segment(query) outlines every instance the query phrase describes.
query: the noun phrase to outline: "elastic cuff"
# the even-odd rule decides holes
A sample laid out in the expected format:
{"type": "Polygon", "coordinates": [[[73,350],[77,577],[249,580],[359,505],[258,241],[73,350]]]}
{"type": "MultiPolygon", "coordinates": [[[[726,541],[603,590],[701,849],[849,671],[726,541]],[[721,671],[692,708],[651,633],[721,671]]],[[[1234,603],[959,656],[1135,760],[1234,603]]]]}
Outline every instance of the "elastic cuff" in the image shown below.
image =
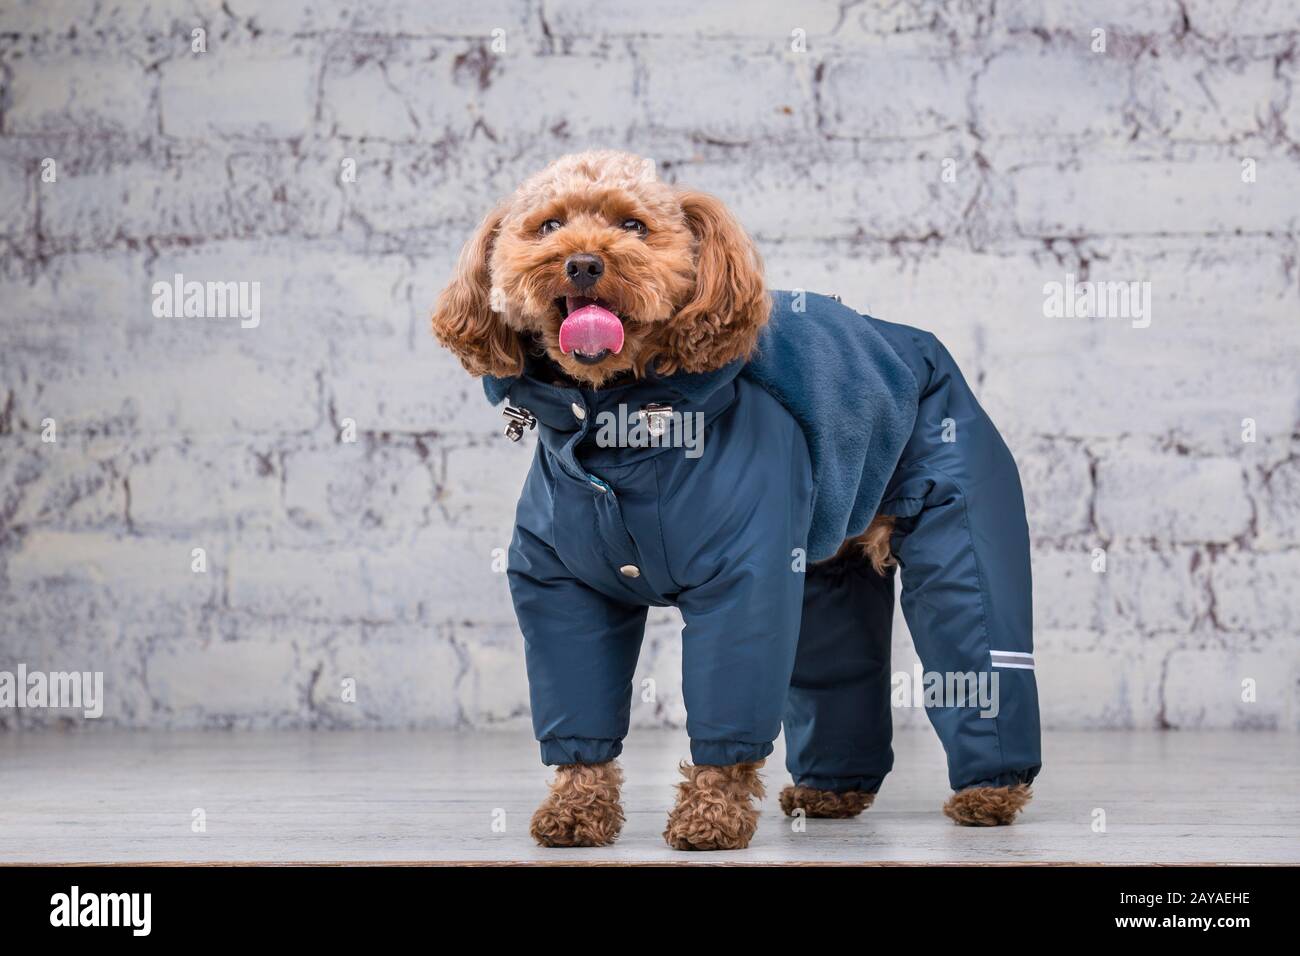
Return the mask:
{"type": "Polygon", "coordinates": [[[1032,783],[1041,768],[1041,765],[1022,770],[1003,772],[992,777],[970,783],[966,783],[954,789],[958,792],[974,788],[995,787],[1006,787],[1032,783]]]}
{"type": "Polygon", "coordinates": [[[759,743],[736,741],[700,740],[692,739],[690,745],[692,762],[697,765],[727,766],[740,763],[756,762],[765,758],[773,752],[773,742],[759,743]]]}
{"type": "Polygon", "coordinates": [[[622,752],[622,739],[615,739],[566,737],[544,739],[539,742],[542,762],[548,766],[572,764],[600,764],[616,758],[622,752]]]}
{"type": "Polygon", "coordinates": [[[801,775],[794,778],[795,785],[812,789],[837,793],[854,792],[877,793],[883,782],[883,776],[834,777],[807,775],[801,775]]]}

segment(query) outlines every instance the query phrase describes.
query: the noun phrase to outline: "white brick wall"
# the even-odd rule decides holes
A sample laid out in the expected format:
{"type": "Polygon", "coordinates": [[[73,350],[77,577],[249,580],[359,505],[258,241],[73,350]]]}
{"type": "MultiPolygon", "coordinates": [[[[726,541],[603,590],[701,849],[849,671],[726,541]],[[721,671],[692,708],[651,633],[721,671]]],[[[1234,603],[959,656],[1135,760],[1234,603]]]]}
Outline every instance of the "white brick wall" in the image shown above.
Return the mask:
{"type": "MultiPolygon", "coordinates": [[[[653,155],[668,178],[719,193],[760,239],[773,286],[835,292],[860,309],[934,330],[955,354],[1020,460],[1035,548],[1035,591],[1044,722],[1051,727],[1300,727],[1300,200],[1300,35],[1292,4],[1190,0],[887,2],[596,4],[553,0],[483,3],[161,0],[128,6],[13,0],[0,8],[0,668],[104,670],[107,721],[128,726],[527,726],[527,697],[519,638],[494,553],[506,547],[530,445],[510,446],[478,388],[428,336],[427,312],[469,230],[495,198],[556,154],[598,145],[653,155]],[[150,287],[180,271],[189,279],[260,282],[263,322],[153,318],[150,287]],[[1044,318],[1043,285],[1077,279],[1151,282],[1153,320],[1044,318]],[[207,53],[190,52],[193,29],[206,30],[207,53]],[[207,552],[207,574],[189,570],[197,547],[207,552]],[[57,423],[57,444],[40,440],[44,419],[57,423]],[[357,681],[356,703],[340,699],[344,680],[357,681]]],[[[637,726],[683,723],[676,614],[651,614],[632,715],[637,726]]],[[[56,725],[65,717],[6,709],[0,727],[56,725]]],[[[895,633],[896,667],[912,666],[903,626],[895,633]]]]}

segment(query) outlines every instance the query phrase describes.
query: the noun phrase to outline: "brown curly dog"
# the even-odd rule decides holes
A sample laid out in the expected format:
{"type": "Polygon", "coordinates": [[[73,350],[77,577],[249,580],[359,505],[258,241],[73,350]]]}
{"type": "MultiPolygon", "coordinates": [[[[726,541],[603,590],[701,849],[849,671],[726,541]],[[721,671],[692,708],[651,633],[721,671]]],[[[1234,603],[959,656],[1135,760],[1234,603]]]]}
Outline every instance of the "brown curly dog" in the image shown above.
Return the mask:
{"type": "MultiPolygon", "coordinates": [[[[453,278],[439,297],[432,319],[434,333],[472,375],[505,378],[537,373],[548,385],[595,390],[629,386],[653,374],[708,373],[752,356],[773,306],[756,246],[720,200],[662,180],[651,162],[623,152],[597,151],[563,157],[530,178],[487,214],[461,253],[453,278]]],[[[763,786],[759,776],[762,760],[725,766],[685,766],[664,837],[672,848],[700,850],[744,848],[754,836],[763,786]]],[[[606,751],[590,751],[593,762],[559,765],[547,797],[532,818],[531,834],[547,847],[605,846],[617,839],[625,821],[618,795],[623,775],[606,751]]],[[[954,794],[943,811],[960,825],[983,826],[1009,823],[1030,799],[1027,786],[978,788],[954,794]]],[[[829,818],[854,817],[873,804],[873,792],[838,793],[791,785],[779,795],[784,812],[829,818]]],[[[844,542],[833,561],[855,561],[884,575],[896,562],[890,551],[895,519],[878,515],[865,532],[844,542]]],[[[631,578],[643,576],[634,564],[621,570],[631,578]]],[[[585,420],[585,409],[574,403],[573,415],[585,420]]]]}

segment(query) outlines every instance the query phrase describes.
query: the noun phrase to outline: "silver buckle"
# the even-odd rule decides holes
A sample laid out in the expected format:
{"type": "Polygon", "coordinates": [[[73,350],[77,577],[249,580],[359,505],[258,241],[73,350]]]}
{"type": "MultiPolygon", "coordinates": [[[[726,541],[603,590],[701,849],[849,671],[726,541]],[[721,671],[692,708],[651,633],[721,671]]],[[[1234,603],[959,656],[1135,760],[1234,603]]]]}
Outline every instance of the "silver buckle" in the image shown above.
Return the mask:
{"type": "Polygon", "coordinates": [[[512,442],[516,442],[520,440],[526,427],[530,429],[536,428],[537,418],[527,409],[506,404],[503,411],[503,416],[508,420],[504,432],[505,436],[512,442]]]}
{"type": "Polygon", "coordinates": [[[668,423],[672,420],[673,409],[671,405],[664,403],[648,403],[639,410],[639,416],[652,437],[660,437],[665,433],[668,423]]]}

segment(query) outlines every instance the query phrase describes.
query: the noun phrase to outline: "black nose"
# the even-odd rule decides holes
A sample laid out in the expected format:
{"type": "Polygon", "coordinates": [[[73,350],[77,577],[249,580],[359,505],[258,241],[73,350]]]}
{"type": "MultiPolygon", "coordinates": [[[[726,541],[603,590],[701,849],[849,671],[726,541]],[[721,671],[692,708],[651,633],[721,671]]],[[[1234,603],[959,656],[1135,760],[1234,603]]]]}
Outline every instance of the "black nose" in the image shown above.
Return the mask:
{"type": "Polygon", "coordinates": [[[603,273],[603,262],[598,256],[588,253],[578,253],[568,257],[565,262],[565,270],[566,274],[574,286],[583,290],[590,288],[603,273]]]}

